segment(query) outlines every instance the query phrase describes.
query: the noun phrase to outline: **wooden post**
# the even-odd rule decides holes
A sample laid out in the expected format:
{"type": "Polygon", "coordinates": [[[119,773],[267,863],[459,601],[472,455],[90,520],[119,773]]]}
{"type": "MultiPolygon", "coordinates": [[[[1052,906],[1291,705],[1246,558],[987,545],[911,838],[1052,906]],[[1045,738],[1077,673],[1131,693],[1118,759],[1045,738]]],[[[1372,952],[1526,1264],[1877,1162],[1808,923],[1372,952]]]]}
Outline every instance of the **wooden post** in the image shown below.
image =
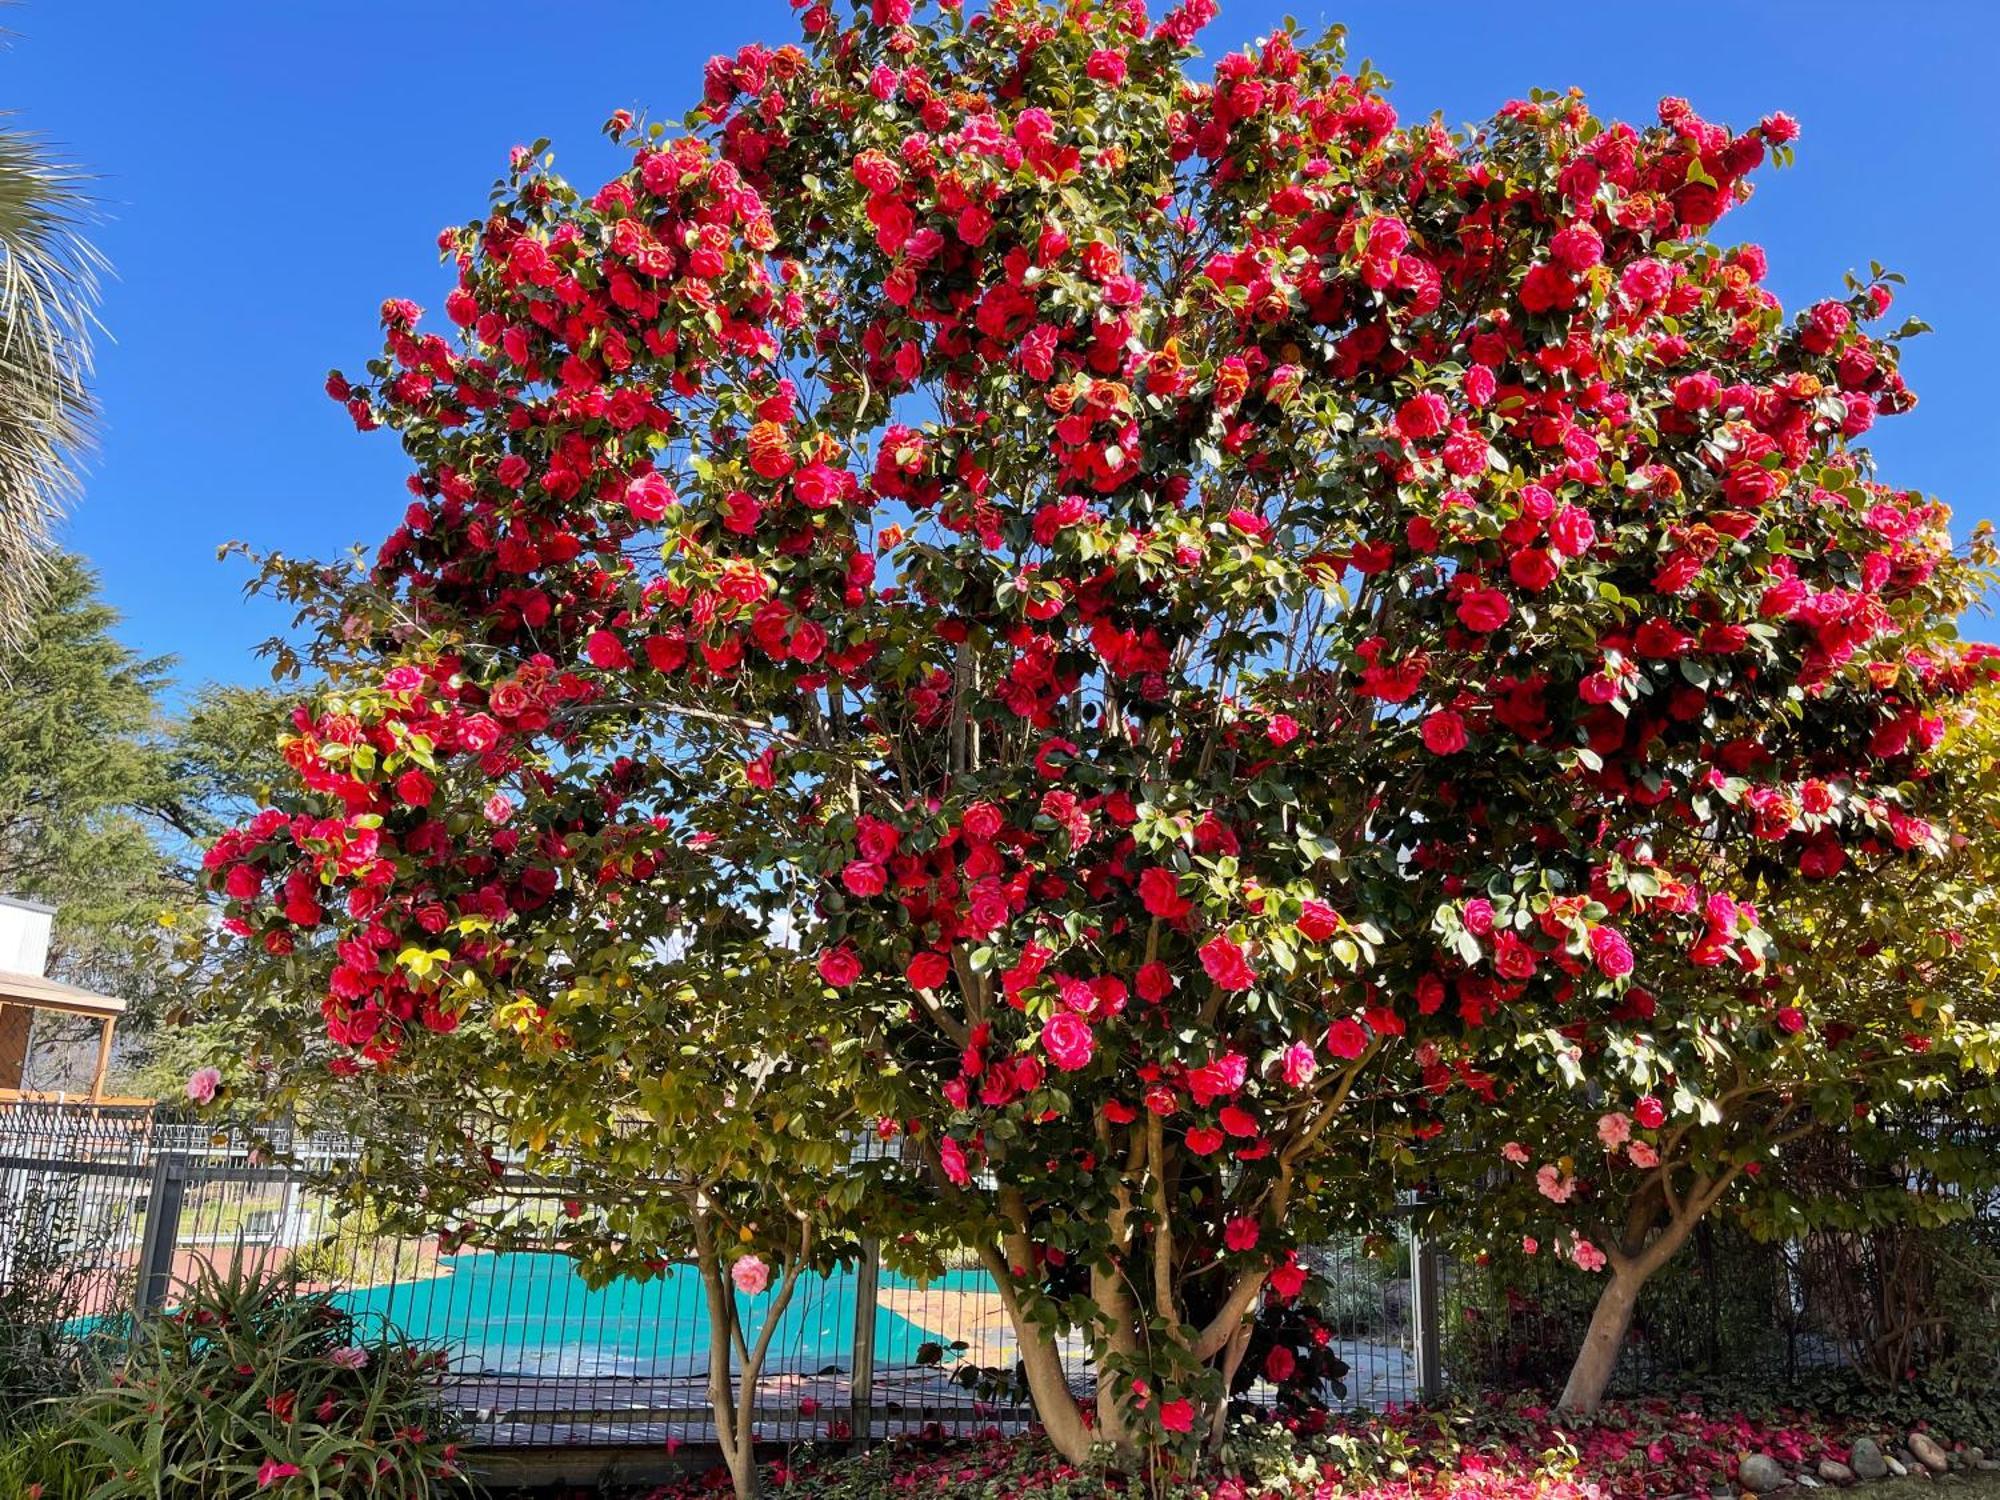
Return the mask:
{"type": "Polygon", "coordinates": [[[115,1017],[106,1017],[101,1024],[99,1044],[91,1082],[90,1097],[92,1103],[101,1103],[104,1096],[104,1087],[111,1055],[116,1022],[115,1017]]]}

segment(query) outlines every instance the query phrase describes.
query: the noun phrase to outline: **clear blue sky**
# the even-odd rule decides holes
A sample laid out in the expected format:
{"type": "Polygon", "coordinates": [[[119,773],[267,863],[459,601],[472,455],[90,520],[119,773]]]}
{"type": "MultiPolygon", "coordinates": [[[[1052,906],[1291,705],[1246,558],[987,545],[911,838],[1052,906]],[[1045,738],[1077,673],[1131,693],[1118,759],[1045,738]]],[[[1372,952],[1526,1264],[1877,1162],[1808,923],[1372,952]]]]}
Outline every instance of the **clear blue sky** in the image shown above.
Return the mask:
{"type": "MultiPolygon", "coordinates": [[[[213,560],[225,539],[321,557],[385,533],[404,506],[402,458],[390,434],[358,435],[320,389],[328,367],[356,368],[377,349],[375,307],[389,294],[440,305],[435,232],[477,213],[510,145],[548,135],[571,176],[594,184],[618,165],[596,128],[616,106],[676,117],[695,97],[711,53],[795,34],[786,0],[343,0],[25,0],[4,13],[14,44],[0,55],[0,102],[100,174],[108,219],[98,238],[118,270],[102,311],[112,336],[99,362],[105,437],[65,540],[96,563],[135,647],[180,656],[183,680],[263,678],[250,648],[286,623],[274,608],[242,602],[243,565],[213,560]]],[[[1906,368],[1922,405],[1877,429],[1886,478],[1947,498],[1964,526],[2000,511],[1993,489],[1995,353],[2000,350],[2000,130],[1993,110],[2000,7],[1994,0],[1906,0],[1898,6],[1807,0],[1677,6],[1551,0],[1319,3],[1226,0],[1209,51],[1246,40],[1284,14],[1349,25],[1354,49],[1392,77],[1401,116],[1474,120],[1533,86],[1585,88],[1600,113],[1649,119],[1660,95],[1683,94],[1710,117],[1741,124],[1782,108],[1803,122],[1797,168],[1761,174],[1759,195],[1723,228],[1768,248],[1774,286],[1790,306],[1838,288],[1841,273],[1876,259],[1910,277],[1900,305],[1939,330],[1909,347],[1906,368]]]]}

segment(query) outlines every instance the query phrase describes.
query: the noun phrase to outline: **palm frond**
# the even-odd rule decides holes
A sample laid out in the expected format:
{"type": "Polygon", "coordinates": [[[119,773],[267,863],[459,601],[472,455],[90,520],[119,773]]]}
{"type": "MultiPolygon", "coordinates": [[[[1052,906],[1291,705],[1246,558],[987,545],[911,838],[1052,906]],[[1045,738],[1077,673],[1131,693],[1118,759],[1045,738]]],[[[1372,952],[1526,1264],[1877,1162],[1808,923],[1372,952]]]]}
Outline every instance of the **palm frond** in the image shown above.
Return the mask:
{"type": "Polygon", "coordinates": [[[32,615],[33,603],[46,578],[50,529],[79,488],[78,459],[92,436],[93,409],[87,382],[99,278],[107,265],[83,232],[92,210],[83,175],[51,156],[35,136],[8,126],[0,116],[0,646],[20,645],[32,615]]]}

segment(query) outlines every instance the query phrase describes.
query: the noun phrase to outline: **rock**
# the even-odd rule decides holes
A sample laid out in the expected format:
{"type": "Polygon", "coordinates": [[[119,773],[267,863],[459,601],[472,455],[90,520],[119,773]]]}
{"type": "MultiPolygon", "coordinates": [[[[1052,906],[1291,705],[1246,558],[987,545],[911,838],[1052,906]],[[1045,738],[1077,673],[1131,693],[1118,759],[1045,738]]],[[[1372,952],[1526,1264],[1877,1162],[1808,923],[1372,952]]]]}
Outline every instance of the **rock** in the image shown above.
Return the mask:
{"type": "Polygon", "coordinates": [[[1821,1481],[1811,1475],[1800,1473],[1796,1479],[1796,1483],[1803,1488],[1812,1490],[1823,1487],[1821,1481]]]}
{"type": "Polygon", "coordinates": [[[1880,1445],[1874,1439],[1865,1437],[1856,1441],[1852,1449],[1850,1463],[1853,1472],[1859,1479],[1872,1482],[1887,1477],[1890,1471],[1880,1445]]]}
{"type": "Polygon", "coordinates": [[[1982,1458],[1974,1462],[1974,1467],[1981,1471],[1990,1472],[2000,1471],[2000,1459],[1990,1458],[1982,1458]]]}
{"type": "Polygon", "coordinates": [[[1950,1468],[1950,1458],[1945,1449],[1927,1433],[1914,1431],[1909,1435],[1908,1446],[1916,1459],[1935,1473],[1942,1474],[1950,1468]]]}
{"type": "Polygon", "coordinates": [[[1743,1488],[1759,1495],[1783,1488],[1790,1483],[1790,1476],[1776,1460],[1761,1454],[1753,1454],[1740,1459],[1737,1478],[1743,1488]]]}
{"type": "Polygon", "coordinates": [[[1962,1450],[1963,1456],[1968,1463],[1977,1466],[1986,1456],[1984,1449],[1976,1445],[1970,1445],[1962,1450]]]}
{"type": "Polygon", "coordinates": [[[1910,1471],[1909,1465],[1911,1461],[1898,1454],[1891,1454],[1885,1461],[1891,1475],[1898,1478],[1907,1477],[1910,1471]]]}
{"type": "Polygon", "coordinates": [[[1832,1484],[1845,1485],[1854,1482],[1857,1472],[1847,1465],[1831,1459],[1823,1459],[1817,1464],[1816,1473],[1820,1479],[1832,1484]]]}

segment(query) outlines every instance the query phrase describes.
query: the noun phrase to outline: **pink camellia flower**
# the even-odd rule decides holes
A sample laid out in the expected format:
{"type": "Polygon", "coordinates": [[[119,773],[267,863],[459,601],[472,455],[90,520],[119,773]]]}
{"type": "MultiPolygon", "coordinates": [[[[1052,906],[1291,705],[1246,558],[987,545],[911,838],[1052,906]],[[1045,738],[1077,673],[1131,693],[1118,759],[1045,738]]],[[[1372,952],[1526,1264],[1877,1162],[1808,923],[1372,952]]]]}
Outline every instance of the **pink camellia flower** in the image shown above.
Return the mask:
{"type": "Polygon", "coordinates": [[[1574,1192],[1576,1184],[1574,1178],[1562,1174],[1557,1166],[1545,1163],[1537,1172],[1537,1187],[1541,1194],[1552,1202],[1560,1204],[1567,1202],[1574,1192]]]}
{"type": "Polygon", "coordinates": [[[503,825],[512,819],[515,809],[514,804],[504,794],[495,793],[484,803],[483,814],[488,822],[496,826],[503,825]]]}
{"type": "Polygon", "coordinates": [[[370,1357],[366,1349],[359,1346],[347,1346],[332,1351],[328,1356],[329,1363],[340,1369],[351,1371],[358,1371],[366,1368],[369,1363],[370,1357]]]}
{"type": "Polygon", "coordinates": [[[1502,1146],[1501,1154],[1505,1160],[1515,1165],[1525,1165],[1529,1159],[1529,1154],[1525,1146],[1517,1141],[1509,1141],[1502,1146]]]}
{"type": "Polygon", "coordinates": [[[1603,1252],[1589,1241],[1578,1237],[1572,1246],[1572,1258],[1578,1267],[1587,1272],[1597,1272],[1602,1270],[1608,1262],[1603,1252]]]}
{"type": "Polygon", "coordinates": [[[1660,1159],[1656,1150],[1647,1143],[1635,1140],[1629,1143],[1626,1148],[1627,1155],[1634,1166],[1646,1171],[1658,1166],[1660,1159]]]}
{"type": "Polygon", "coordinates": [[[738,1291],[749,1296],[755,1296],[764,1292],[770,1284],[770,1269],[761,1258],[753,1254],[745,1254],[732,1264],[730,1274],[732,1282],[738,1291]]]}
{"type": "Polygon", "coordinates": [[[1632,1123],[1630,1116],[1615,1112],[1603,1115],[1598,1119],[1596,1128],[1599,1139],[1608,1151],[1614,1151],[1631,1139],[1632,1123]]]}
{"type": "Polygon", "coordinates": [[[1525,1255],[1532,1256],[1538,1253],[1539,1247],[1538,1241],[1533,1236],[1523,1236],[1520,1247],[1525,1255]]]}
{"type": "Polygon", "coordinates": [[[1095,1050],[1095,1037],[1089,1022],[1073,1012],[1064,1011],[1050,1018],[1044,1025],[1042,1036],[1043,1047],[1056,1067],[1064,1071],[1077,1071],[1089,1065],[1095,1050]]]}
{"type": "Polygon", "coordinates": [[[947,1177],[955,1186],[965,1187],[971,1180],[966,1154],[960,1142],[954,1138],[947,1136],[938,1145],[941,1166],[947,1177]]]}
{"type": "Polygon", "coordinates": [[[214,1101],[223,1078],[218,1068],[210,1066],[196,1070],[187,1079],[185,1091],[188,1099],[204,1106],[214,1101]]]}
{"type": "Polygon", "coordinates": [[[1616,929],[1606,926],[1592,928],[1590,939],[1592,953],[1599,969],[1606,977],[1616,979],[1630,974],[1634,967],[1634,957],[1628,942],[1616,929]]]}
{"type": "Polygon", "coordinates": [[[1283,1078],[1288,1085],[1295,1088],[1303,1087],[1311,1082],[1316,1073],[1317,1063],[1313,1049],[1308,1042],[1294,1042],[1283,1054],[1281,1064],[1283,1078]]]}

